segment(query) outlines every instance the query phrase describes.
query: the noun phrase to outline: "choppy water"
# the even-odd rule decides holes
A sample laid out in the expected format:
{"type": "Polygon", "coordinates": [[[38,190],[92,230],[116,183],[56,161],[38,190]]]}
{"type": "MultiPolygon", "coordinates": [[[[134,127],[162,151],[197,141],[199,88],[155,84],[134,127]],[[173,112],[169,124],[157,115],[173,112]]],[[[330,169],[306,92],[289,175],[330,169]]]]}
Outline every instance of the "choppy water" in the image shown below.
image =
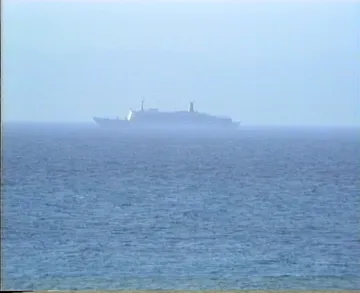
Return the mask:
{"type": "Polygon", "coordinates": [[[360,289],[360,227],[359,223],[360,167],[360,130],[330,129],[244,129],[239,134],[218,136],[125,135],[102,131],[94,127],[59,126],[52,127],[28,126],[5,127],[3,139],[3,228],[2,241],[3,289],[12,289],[279,289],[283,288],[302,289],[360,289]]]}

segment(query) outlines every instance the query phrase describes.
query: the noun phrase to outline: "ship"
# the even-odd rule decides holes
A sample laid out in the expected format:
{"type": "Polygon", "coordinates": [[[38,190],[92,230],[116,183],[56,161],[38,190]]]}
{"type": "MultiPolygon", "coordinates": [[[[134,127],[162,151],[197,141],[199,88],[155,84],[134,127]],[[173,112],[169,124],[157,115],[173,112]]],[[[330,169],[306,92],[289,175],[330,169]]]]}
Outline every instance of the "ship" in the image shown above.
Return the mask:
{"type": "Polygon", "coordinates": [[[192,130],[204,129],[212,131],[213,130],[237,129],[240,123],[234,121],[229,117],[217,116],[199,112],[194,109],[194,102],[190,102],[188,110],[167,112],[154,108],[144,109],[144,100],[142,100],[140,109],[136,110],[130,109],[128,114],[124,119],[99,117],[93,117],[93,120],[101,127],[117,129],[168,129],[173,130],[177,129],[192,130]]]}

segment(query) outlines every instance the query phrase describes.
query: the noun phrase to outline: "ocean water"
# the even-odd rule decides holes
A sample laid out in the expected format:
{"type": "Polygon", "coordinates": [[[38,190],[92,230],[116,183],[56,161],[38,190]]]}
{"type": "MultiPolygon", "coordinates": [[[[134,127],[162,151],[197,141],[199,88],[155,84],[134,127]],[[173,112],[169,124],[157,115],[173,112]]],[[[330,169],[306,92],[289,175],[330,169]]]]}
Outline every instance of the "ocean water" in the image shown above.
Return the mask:
{"type": "Polygon", "coordinates": [[[360,129],[274,129],[244,128],[238,133],[217,135],[134,134],[105,131],[92,126],[70,125],[10,125],[3,128],[2,163],[2,289],[278,289],[360,289],[360,129]]]}

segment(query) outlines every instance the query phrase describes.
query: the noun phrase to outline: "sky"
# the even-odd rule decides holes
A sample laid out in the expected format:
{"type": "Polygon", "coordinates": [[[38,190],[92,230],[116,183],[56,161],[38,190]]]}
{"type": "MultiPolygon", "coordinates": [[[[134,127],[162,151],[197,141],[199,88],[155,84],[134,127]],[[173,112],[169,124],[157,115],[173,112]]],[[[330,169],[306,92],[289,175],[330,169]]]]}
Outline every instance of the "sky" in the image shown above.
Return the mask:
{"type": "Polygon", "coordinates": [[[146,107],[164,110],[187,110],[189,101],[194,100],[196,110],[216,115],[226,115],[247,125],[330,125],[335,126],[360,125],[360,2],[354,1],[277,1],[175,1],[166,3],[159,1],[60,1],[36,1],[6,0],[2,3],[2,116],[4,121],[36,121],[91,122],[93,116],[125,117],[130,108],[137,109],[144,97],[146,107]]]}

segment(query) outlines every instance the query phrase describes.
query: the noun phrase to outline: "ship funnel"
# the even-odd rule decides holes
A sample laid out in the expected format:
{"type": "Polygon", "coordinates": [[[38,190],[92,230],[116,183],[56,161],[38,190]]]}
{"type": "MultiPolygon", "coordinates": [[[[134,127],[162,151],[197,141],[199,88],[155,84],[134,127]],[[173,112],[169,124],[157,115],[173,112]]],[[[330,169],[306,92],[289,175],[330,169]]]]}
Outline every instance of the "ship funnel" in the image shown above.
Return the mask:
{"type": "Polygon", "coordinates": [[[194,112],[194,102],[190,102],[189,111],[190,112],[194,112]]]}

